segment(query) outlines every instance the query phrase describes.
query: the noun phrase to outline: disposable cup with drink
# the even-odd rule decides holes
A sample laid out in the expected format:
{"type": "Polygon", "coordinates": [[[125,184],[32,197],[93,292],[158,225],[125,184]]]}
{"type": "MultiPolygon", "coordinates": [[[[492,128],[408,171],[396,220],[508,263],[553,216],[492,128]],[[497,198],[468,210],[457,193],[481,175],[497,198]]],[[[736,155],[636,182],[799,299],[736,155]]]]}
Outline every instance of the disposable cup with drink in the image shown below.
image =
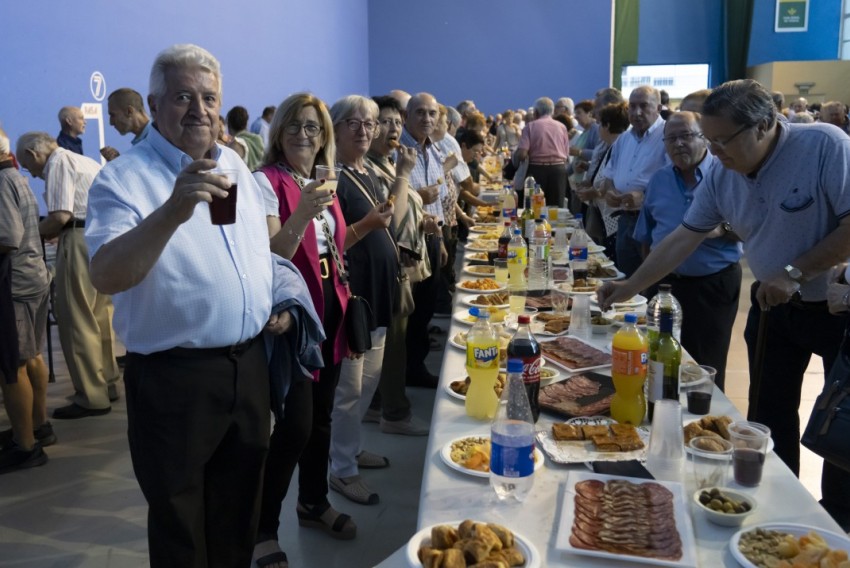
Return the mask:
{"type": "Polygon", "coordinates": [[[647,452],[646,466],[656,479],[671,481],[681,481],[684,452],[681,406],[678,401],[670,399],[660,399],[655,402],[649,445],[647,452]]]}
{"type": "Polygon", "coordinates": [[[712,396],[716,374],[716,369],[710,366],[704,365],[698,365],[694,363],[688,363],[680,366],[680,388],[686,392],[688,409],[688,413],[699,415],[707,415],[710,411],[712,396]]]}
{"type": "Polygon", "coordinates": [[[232,169],[217,168],[208,172],[213,174],[226,177],[229,183],[229,187],[227,188],[228,196],[223,198],[215,196],[212,197],[212,201],[209,206],[212,225],[222,225],[233,224],[236,220],[238,180],[239,170],[232,169]]]}
{"type": "Polygon", "coordinates": [[[494,270],[494,278],[496,282],[503,285],[507,285],[509,278],[509,273],[508,260],[505,258],[497,258],[493,260],[494,270]]]}
{"type": "Polygon", "coordinates": [[[767,452],[768,442],[770,438],[770,429],[765,425],[748,421],[740,421],[729,424],[728,429],[733,449],[732,459],[734,479],[740,485],[748,487],[754,487],[760,484],[767,452]]]}
{"type": "Polygon", "coordinates": [[[316,173],[316,180],[326,180],[316,189],[336,191],[339,177],[341,173],[341,167],[322,165],[315,165],[316,173]]]}

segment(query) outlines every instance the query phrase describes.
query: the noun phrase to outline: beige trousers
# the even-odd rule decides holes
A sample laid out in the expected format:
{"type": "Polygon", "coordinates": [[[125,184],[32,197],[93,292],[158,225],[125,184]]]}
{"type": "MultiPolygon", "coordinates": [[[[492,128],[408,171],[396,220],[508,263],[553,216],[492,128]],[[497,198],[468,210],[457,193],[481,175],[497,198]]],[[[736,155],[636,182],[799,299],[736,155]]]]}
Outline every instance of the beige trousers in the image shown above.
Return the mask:
{"type": "Polygon", "coordinates": [[[96,291],[90,280],[88,251],[84,238],[84,228],[65,229],[60,235],[56,264],[55,316],[61,345],[75,392],[71,401],[86,408],[101,409],[110,406],[108,387],[118,382],[119,374],[113,351],[112,306],[111,297],[96,291]]]}

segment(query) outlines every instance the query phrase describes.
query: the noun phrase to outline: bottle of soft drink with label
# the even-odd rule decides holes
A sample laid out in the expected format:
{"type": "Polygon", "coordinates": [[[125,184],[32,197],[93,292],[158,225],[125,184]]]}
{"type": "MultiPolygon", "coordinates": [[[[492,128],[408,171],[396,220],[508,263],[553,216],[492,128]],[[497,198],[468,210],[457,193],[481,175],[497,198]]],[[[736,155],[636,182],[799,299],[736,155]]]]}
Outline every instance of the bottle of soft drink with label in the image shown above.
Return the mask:
{"type": "Polygon", "coordinates": [[[534,423],[538,420],[540,411],[539,402],[540,380],[540,370],[542,363],[542,357],[540,345],[529,329],[530,321],[530,315],[518,315],[518,329],[508,344],[507,351],[508,361],[517,360],[522,361],[522,378],[530,406],[534,423]]]}
{"type": "Polygon", "coordinates": [[[523,198],[530,198],[534,192],[534,188],[536,184],[536,180],[531,176],[527,176],[524,181],[523,188],[523,198]]]}
{"type": "Polygon", "coordinates": [[[575,217],[578,225],[574,230],[573,234],[570,240],[569,251],[569,259],[574,285],[580,280],[586,282],[588,275],[588,237],[583,227],[583,218],[582,214],[576,214],[575,217]]]}
{"type": "Polygon", "coordinates": [[[512,238],[508,246],[508,257],[509,279],[512,287],[524,287],[526,283],[527,252],[526,243],[521,234],[520,230],[516,229],[512,238]]]}
{"type": "Polygon", "coordinates": [[[509,359],[507,380],[496,417],[491,426],[491,445],[490,482],[499,500],[515,499],[522,502],[530,492],[534,481],[534,444],[535,430],[526,390],[523,386],[522,377],[523,362],[518,359],[509,359]]]}
{"type": "Polygon", "coordinates": [[[655,402],[663,398],[679,401],[679,369],[681,362],[682,350],[680,344],[673,336],[673,313],[670,306],[663,306],[660,313],[659,333],[655,339],[650,338],[650,347],[647,389],[648,419],[652,422],[655,402]]]}
{"type": "Polygon", "coordinates": [[[512,217],[516,215],[518,205],[517,196],[510,184],[505,184],[505,185],[500,193],[500,219],[502,222],[509,221],[512,217]]]}
{"type": "Polygon", "coordinates": [[[528,289],[530,295],[544,295],[548,287],[550,270],[549,243],[549,234],[546,228],[545,220],[541,218],[535,222],[535,230],[529,243],[528,274],[528,289]]]}
{"type": "Polygon", "coordinates": [[[535,219],[540,218],[542,212],[545,205],[545,195],[542,188],[539,184],[535,184],[534,192],[532,195],[532,199],[531,204],[535,219]]]}
{"type": "Polygon", "coordinates": [[[475,323],[467,336],[467,354],[466,369],[470,378],[470,382],[465,401],[465,408],[468,416],[481,420],[488,420],[494,418],[499,401],[494,389],[499,374],[499,359],[500,343],[497,333],[489,322],[489,311],[485,308],[471,308],[469,313],[477,318],[475,323]]]}
{"type": "Polygon", "coordinates": [[[508,246],[512,237],[511,226],[511,220],[504,221],[504,227],[502,232],[498,240],[498,258],[502,258],[506,259],[508,255],[508,246]]]}
{"type": "Polygon", "coordinates": [[[648,353],[648,341],[645,335],[636,327],[637,317],[635,313],[627,313],[625,317],[625,324],[614,336],[612,342],[612,377],[615,389],[615,393],[611,402],[611,417],[620,423],[629,423],[637,426],[642,422],[646,413],[646,401],[644,393],[644,385],[647,373],[648,353]]]}

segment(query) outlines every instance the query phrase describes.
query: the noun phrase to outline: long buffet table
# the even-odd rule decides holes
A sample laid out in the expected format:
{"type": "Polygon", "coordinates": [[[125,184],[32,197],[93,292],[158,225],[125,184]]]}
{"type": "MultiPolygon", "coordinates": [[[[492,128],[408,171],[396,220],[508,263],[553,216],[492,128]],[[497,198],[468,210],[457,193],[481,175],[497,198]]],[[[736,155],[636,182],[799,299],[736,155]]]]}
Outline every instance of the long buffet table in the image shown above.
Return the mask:
{"type": "MultiPolygon", "coordinates": [[[[487,478],[478,478],[453,470],[442,461],[440,452],[444,445],[457,438],[472,435],[489,435],[489,423],[473,420],[466,415],[463,402],[449,396],[444,388],[446,384],[464,376],[465,352],[447,345],[435,401],[420,497],[418,524],[419,529],[438,523],[470,519],[500,523],[528,538],[541,554],[543,567],[576,566],[646,566],[626,558],[615,561],[567,553],[554,548],[558,531],[569,531],[570,527],[558,526],[565,496],[571,493],[572,484],[569,480],[571,472],[590,472],[585,464],[559,465],[546,458],[544,465],[536,471],[533,489],[524,503],[498,502],[487,478]]],[[[772,452],[767,456],[762,483],[755,489],[742,488],[732,481],[730,487],[754,496],[759,507],[744,523],[744,528],[767,522],[800,523],[839,533],[844,533],[779,458],[772,452]]],[[[696,510],[690,499],[696,488],[690,474],[690,464],[686,462],[684,471],[685,499],[684,507],[689,513],[696,543],[696,559],[700,567],[740,566],[729,551],[728,542],[737,529],[721,527],[708,522],[701,511],[696,510]]],[[[715,387],[710,414],[729,415],[736,419],[743,418],[728,398],[715,387]]],[[[398,568],[410,566],[403,546],[381,564],[380,568],[398,568]]],[[[537,424],[537,430],[550,428],[558,419],[543,412],[537,424]]],[[[601,349],[610,342],[612,334],[605,336],[593,335],[589,341],[601,349]]],[[[449,337],[469,328],[452,319],[449,337]]],[[[699,418],[686,412],[686,402],[683,395],[683,423],[699,418]]]]}

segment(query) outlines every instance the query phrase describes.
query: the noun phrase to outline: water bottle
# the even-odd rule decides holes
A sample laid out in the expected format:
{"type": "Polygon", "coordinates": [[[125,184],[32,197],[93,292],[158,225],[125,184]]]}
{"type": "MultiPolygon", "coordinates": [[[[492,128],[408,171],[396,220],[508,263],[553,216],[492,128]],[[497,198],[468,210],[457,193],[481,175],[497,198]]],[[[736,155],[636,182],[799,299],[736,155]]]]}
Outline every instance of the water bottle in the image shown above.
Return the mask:
{"type": "Polygon", "coordinates": [[[549,235],[543,218],[535,220],[535,229],[529,243],[528,276],[528,289],[530,295],[543,295],[548,287],[550,271],[550,254],[549,235]]]}
{"type": "Polygon", "coordinates": [[[554,247],[551,253],[551,259],[560,261],[568,259],[569,254],[568,250],[569,244],[567,232],[565,228],[560,228],[556,230],[553,230],[554,242],[554,247]]]}
{"type": "Polygon", "coordinates": [[[509,359],[506,385],[502,395],[500,405],[491,427],[491,444],[490,483],[500,501],[504,501],[512,498],[522,502],[530,492],[534,479],[534,446],[535,428],[527,395],[523,383],[523,361],[519,359],[509,359]]]}
{"type": "Polygon", "coordinates": [[[518,360],[523,361],[522,378],[535,424],[539,417],[540,369],[542,362],[541,346],[529,329],[530,321],[530,315],[518,315],[518,329],[509,342],[507,349],[508,360],[518,360]]]}
{"type": "Polygon", "coordinates": [[[511,218],[517,214],[518,201],[517,196],[510,184],[505,184],[500,194],[500,218],[501,222],[510,221],[511,218]]]}
{"type": "Polygon", "coordinates": [[[660,284],[658,293],[648,302],[646,316],[648,334],[651,342],[657,339],[660,325],[660,318],[663,307],[669,307],[672,313],[673,319],[673,336],[677,341],[681,341],[681,330],[683,314],[681,306],[677,299],[671,294],[672,286],[669,284],[660,284]]]}
{"type": "Polygon", "coordinates": [[[583,218],[582,214],[576,214],[575,217],[578,224],[574,231],[569,243],[569,256],[570,266],[573,277],[573,281],[574,285],[580,285],[578,281],[584,281],[584,286],[588,277],[588,237],[583,227],[583,218]]]}
{"type": "Polygon", "coordinates": [[[527,176],[524,182],[523,189],[524,197],[530,199],[533,193],[534,193],[534,189],[536,184],[536,180],[531,176],[527,176]]]}

